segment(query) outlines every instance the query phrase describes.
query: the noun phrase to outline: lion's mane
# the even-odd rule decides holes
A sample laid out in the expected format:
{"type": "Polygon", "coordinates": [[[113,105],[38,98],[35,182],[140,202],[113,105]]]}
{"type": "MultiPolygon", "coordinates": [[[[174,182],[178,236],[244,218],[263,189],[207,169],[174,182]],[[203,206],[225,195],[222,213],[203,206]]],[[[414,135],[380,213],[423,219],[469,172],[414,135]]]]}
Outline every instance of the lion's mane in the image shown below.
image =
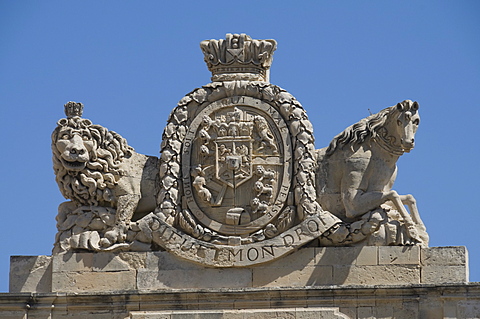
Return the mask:
{"type": "Polygon", "coordinates": [[[119,166],[124,159],[130,157],[133,153],[135,149],[128,145],[126,140],[117,133],[99,125],[93,125],[89,120],[78,117],[58,120],[57,126],[52,135],[53,166],[57,182],[61,192],[64,197],[71,200],[79,205],[94,206],[115,206],[115,199],[112,192],[119,179],[123,174],[119,166]],[[77,172],[66,169],[62,163],[60,153],[57,148],[56,144],[60,131],[67,126],[75,130],[88,131],[91,138],[94,143],[94,147],[89,155],[89,159],[84,170],[77,172]]]}

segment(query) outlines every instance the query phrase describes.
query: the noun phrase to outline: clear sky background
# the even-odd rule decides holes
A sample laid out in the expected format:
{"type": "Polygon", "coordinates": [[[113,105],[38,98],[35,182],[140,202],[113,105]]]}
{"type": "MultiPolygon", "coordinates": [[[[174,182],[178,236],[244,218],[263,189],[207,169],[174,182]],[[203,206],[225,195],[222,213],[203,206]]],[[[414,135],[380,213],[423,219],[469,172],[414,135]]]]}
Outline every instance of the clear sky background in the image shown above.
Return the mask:
{"type": "Polygon", "coordinates": [[[317,148],[325,147],[336,134],[369,114],[407,99],[419,101],[421,118],[414,151],[400,158],[398,179],[394,187],[400,194],[411,193],[416,197],[421,215],[429,233],[431,246],[467,246],[470,257],[470,281],[480,281],[479,202],[480,52],[480,1],[470,1],[209,1],[0,1],[0,94],[1,120],[0,195],[2,224],[0,234],[0,292],[8,291],[9,256],[14,255],[50,255],[56,232],[55,219],[58,205],[64,200],[55,183],[51,160],[50,135],[58,120],[64,117],[63,105],[70,100],[85,103],[84,117],[119,133],[140,153],[158,156],[162,133],[168,116],[180,99],[195,88],[210,83],[210,73],[207,69],[199,45],[202,40],[224,38],[226,33],[245,33],[257,39],[275,39],[278,43],[271,71],[271,82],[289,91],[303,104],[314,127],[317,148]]]}

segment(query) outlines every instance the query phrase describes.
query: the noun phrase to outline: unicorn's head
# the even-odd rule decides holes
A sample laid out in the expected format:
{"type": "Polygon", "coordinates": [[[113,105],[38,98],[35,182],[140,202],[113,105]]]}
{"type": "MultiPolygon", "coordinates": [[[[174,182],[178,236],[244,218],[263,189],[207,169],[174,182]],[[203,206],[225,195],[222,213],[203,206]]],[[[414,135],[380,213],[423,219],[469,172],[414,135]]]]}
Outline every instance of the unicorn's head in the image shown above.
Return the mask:
{"type": "Polygon", "coordinates": [[[418,112],[419,106],[417,102],[413,102],[408,99],[394,106],[384,109],[378,113],[372,115],[350,126],[332,140],[326,152],[327,157],[338,149],[346,145],[351,147],[361,144],[371,138],[381,147],[390,153],[396,155],[401,155],[405,152],[409,152],[415,146],[415,134],[419,124],[420,118],[418,112]]]}
{"type": "Polygon", "coordinates": [[[389,134],[397,137],[398,141],[396,144],[402,148],[404,152],[409,152],[414,148],[415,144],[415,135],[420,121],[420,117],[418,112],[419,106],[417,102],[413,102],[409,99],[395,105],[395,110],[392,115],[394,115],[391,120],[392,122],[389,128],[389,134]]]}

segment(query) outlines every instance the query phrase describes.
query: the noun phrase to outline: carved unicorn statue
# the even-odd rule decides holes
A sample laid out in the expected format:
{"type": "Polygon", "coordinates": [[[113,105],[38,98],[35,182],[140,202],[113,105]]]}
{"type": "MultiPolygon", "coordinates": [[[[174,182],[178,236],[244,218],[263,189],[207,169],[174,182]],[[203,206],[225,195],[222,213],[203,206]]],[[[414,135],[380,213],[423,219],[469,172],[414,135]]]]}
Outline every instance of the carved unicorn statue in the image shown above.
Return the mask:
{"type": "MultiPolygon", "coordinates": [[[[317,200],[323,209],[332,213],[344,222],[343,229],[345,234],[333,245],[355,243],[355,232],[363,231],[367,237],[379,231],[383,220],[385,228],[383,237],[394,237],[380,244],[416,244],[428,247],[428,235],[418,212],[415,199],[412,195],[399,195],[392,187],[397,175],[396,162],[400,156],[414,148],[415,136],[420,120],[418,112],[419,106],[417,102],[407,100],[387,108],[352,125],[336,136],[328,147],[317,151],[317,200]],[[367,222],[370,227],[352,227],[367,222]],[[405,205],[409,208],[410,213],[406,210],[405,205]]],[[[358,240],[363,240],[366,236],[357,236],[358,240]]]]}

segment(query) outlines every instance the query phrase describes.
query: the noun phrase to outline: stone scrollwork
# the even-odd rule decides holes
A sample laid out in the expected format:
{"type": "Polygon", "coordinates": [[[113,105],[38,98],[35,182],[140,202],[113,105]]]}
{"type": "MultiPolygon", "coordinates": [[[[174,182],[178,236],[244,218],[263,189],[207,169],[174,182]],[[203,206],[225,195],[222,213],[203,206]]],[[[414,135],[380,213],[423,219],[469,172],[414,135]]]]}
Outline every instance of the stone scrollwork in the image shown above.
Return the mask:
{"type": "Polygon", "coordinates": [[[324,246],[369,245],[428,245],[428,236],[418,214],[413,195],[399,195],[391,189],[396,173],[395,161],[401,154],[413,148],[413,136],[418,125],[418,103],[406,101],[361,121],[337,136],[327,149],[315,150],[313,128],[303,107],[289,92],[269,83],[269,70],[276,45],[275,40],[253,40],[245,34],[227,34],[226,40],[207,40],[200,43],[208,67],[212,73],[212,82],[187,94],[172,111],[163,132],[160,158],[136,153],[120,135],[82,117],[83,107],[81,103],[70,102],[65,105],[66,118],[60,120],[52,135],[53,160],[57,183],[64,197],[70,200],[59,207],[54,253],[83,250],[96,251],[133,251],[166,250],[182,258],[205,265],[220,267],[241,267],[267,262],[285,255],[309,242],[324,246]],[[363,169],[380,163],[376,170],[384,172],[376,177],[363,169]],[[360,154],[368,146],[371,151],[360,154]]]}

